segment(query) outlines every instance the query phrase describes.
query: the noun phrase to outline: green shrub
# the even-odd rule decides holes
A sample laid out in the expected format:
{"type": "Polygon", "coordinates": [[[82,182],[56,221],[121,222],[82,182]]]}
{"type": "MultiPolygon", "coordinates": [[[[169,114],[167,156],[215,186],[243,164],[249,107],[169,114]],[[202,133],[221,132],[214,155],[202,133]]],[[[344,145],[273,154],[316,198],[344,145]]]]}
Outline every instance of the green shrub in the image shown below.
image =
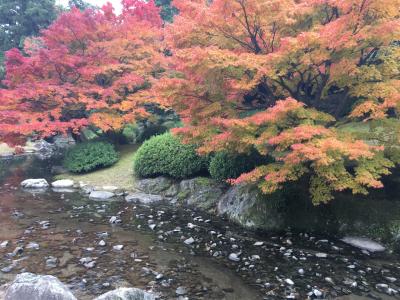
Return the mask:
{"type": "Polygon", "coordinates": [[[236,154],[232,154],[224,152],[217,152],[211,159],[209,165],[209,170],[211,177],[219,181],[225,181],[228,179],[237,178],[243,173],[249,172],[254,169],[254,167],[263,162],[263,158],[259,155],[255,153],[248,155],[236,154]]]}
{"type": "Polygon", "coordinates": [[[144,142],[142,146],[137,151],[134,158],[134,170],[136,174],[141,177],[153,177],[163,175],[170,176],[174,178],[187,178],[197,174],[206,169],[206,161],[203,157],[198,156],[193,145],[186,145],[181,143],[178,138],[169,133],[166,133],[161,135],[155,136],[144,142]]]}
{"type": "Polygon", "coordinates": [[[118,161],[119,157],[112,144],[105,142],[99,142],[91,142],[79,144],[73,147],[67,151],[64,162],[64,166],[71,172],[78,173],[82,173],[87,172],[101,168],[107,167],[112,165],[118,161]]]}

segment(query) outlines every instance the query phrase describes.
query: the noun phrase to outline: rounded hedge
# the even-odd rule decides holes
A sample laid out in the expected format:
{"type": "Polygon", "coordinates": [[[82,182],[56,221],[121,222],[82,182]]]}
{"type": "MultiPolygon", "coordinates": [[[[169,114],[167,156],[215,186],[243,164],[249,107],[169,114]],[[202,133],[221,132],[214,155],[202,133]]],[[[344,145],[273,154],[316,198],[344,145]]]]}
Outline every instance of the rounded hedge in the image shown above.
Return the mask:
{"type": "Polygon", "coordinates": [[[232,154],[225,152],[217,152],[211,159],[209,165],[209,171],[212,178],[221,181],[226,181],[227,179],[231,179],[239,177],[243,173],[249,172],[254,169],[257,165],[261,163],[263,159],[259,154],[253,153],[248,155],[238,154],[232,154]]]}
{"type": "Polygon", "coordinates": [[[181,143],[178,138],[169,133],[165,133],[151,138],[143,143],[136,153],[134,159],[134,173],[140,177],[152,177],[164,175],[179,179],[190,177],[197,174],[206,169],[206,160],[198,155],[194,146],[181,143]]]}
{"type": "Polygon", "coordinates": [[[99,142],[90,142],[79,144],[69,149],[66,154],[64,161],[64,165],[70,172],[79,173],[83,173],[110,166],[114,164],[119,160],[119,156],[112,144],[105,142],[97,141],[99,142]]]}

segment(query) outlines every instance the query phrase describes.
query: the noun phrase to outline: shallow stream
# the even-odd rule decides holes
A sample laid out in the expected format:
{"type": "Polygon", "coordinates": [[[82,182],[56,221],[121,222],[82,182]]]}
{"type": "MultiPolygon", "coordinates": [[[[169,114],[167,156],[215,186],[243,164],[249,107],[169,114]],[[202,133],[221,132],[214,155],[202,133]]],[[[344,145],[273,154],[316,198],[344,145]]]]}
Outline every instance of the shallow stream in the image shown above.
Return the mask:
{"type": "Polygon", "coordinates": [[[295,234],[288,232],[277,235],[257,234],[238,227],[221,218],[188,208],[174,206],[168,203],[161,203],[154,206],[127,204],[122,198],[104,202],[93,201],[79,191],[47,191],[35,192],[22,190],[19,185],[25,178],[46,178],[51,181],[50,164],[28,156],[17,159],[0,161],[0,244],[0,285],[9,283],[18,273],[25,271],[56,276],[70,287],[78,299],[89,299],[120,286],[132,286],[152,291],[164,299],[228,299],[232,300],[279,299],[335,299],[400,299],[400,264],[399,257],[390,253],[374,255],[349,246],[332,237],[316,236],[307,233],[295,234]],[[122,221],[111,225],[110,218],[122,221]]]}

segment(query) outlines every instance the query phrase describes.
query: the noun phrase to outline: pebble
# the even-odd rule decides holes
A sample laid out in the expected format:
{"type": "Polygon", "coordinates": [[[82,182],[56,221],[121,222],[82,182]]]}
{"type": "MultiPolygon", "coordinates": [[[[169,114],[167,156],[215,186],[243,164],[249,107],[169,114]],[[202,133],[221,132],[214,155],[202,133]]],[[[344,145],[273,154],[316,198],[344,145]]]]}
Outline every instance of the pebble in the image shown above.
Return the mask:
{"type": "Polygon", "coordinates": [[[16,247],[12,253],[12,256],[21,255],[23,252],[24,251],[22,247],[16,247]]]}
{"type": "Polygon", "coordinates": [[[290,285],[294,285],[294,282],[290,279],[285,279],[285,282],[290,285]]]}
{"type": "Polygon", "coordinates": [[[229,260],[237,262],[240,261],[239,255],[235,253],[230,253],[228,259],[229,257],[229,260]]]}
{"type": "Polygon", "coordinates": [[[109,223],[112,224],[118,224],[122,223],[121,219],[120,218],[116,216],[112,216],[109,220],[109,223]]]}
{"type": "Polygon", "coordinates": [[[193,244],[195,241],[192,237],[189,238],[184,241],[184,244],[189,245],[193,244]]]}
{"type": "Polygon", "coordinates": [[[47,257],[46,262],[46,267],[51,268],[56,268],[58,263],[58,259],[52,256],[48,256],[50,257],[47,257]]]}
{"type": "Polygon", "coordinates": [[[114,247],[113,245],[113,250],[120,251],[124,248],[124,245],[115,245],[114,247]]]}
{"type": "Polygon", "coordinates": [[[333,285],[335,284],[332,278],[328,277],[325,277],[325,281],[333,285]]]}
{"type": "Polygon", "coordinates": [[[100,240],[102,241],[99,241],[98,245],[102,247],[106,246],[106,242],[104,240],[100,240]]]}
{"type": "Polygon", "coordinates": [[[176,294],[180,296],[181,295],[183,295],[187,294],[187,291],[185,287],[179,286],[176,290],[176,294]]]}
{"type": "Polygon", "coordinates": [[[260,246],[264,245],[264,242],[260,241],[255,242],[253,245],[256,246],[260,246]]]}
{"type": "Polygon", "coordinates": [[[320,297],[324,294],[322,292],[317,289],[313,289],[313,291],[312,291],[315,296],[318,297],[320,297]]]}
{"type": "Polygon", "coordinates": [[[35,242],[31,242],[25,247],[28,249],[30,249],[39,250],[40,248],[39,244],[35,242]]]}
{"type": "Polygon", "coordinates": [[[9,241],[6,240],[6,241],[1,242],[0,244],[0,248],[6,248],[8,246],[9,242],[9,241]]]}
{"type": "Polygon", "coordinates": [[[318,258],[326,258],[329,256],[327,255],[329,254],[325,253],[320,252],[322,253],[317,253],[314,255],[318,258]]]}
{"type": "Polygon", "coordinates": [[[5,267],[1,269],[1,272],[6,273],[10,273],[14,268],[14,266],[12,265],[5,267]]]}
{"type": "Polygon", "coordinates": [[[300,275],[304,275],[305,272],[304,269],[303,270],[302,268],[298,270],[298,272],[300,275]]]}
{"type": "Polygon", "coordinates": [[[385,277],[386,280],[392,283],[396,281],[397,281],[397,279],[393,277],[385,277]]]}
{"type": "Polygon", "coordinates": [[[150,224],[149,227],[152,231],[153,230],[155,229],[157,225],[155,224],[150,224]]]}

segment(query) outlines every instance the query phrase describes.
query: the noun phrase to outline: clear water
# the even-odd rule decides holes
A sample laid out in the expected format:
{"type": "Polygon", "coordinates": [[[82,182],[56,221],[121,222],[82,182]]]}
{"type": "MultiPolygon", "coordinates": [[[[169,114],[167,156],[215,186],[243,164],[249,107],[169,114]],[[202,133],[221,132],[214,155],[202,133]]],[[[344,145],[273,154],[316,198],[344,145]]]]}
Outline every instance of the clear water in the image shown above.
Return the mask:
{"type": "Polygon", "coordinates": [[[32,157],[23,157],[17,160],[1,161],[0,168],[0,242],[8,239],[9,245],[0,251],[0,269],[12,266],[7,272],[0,272],[0,285],[9,282],[21,271],[54,275],[69,286],[79,299],[92,299],[97,295],[120,286],[132,286],[150,290],[160,295],[162,299],[177,299],[177,287],[183,287],[189,299],[281,299],[294,297],[305,300],[315,288],[321,293],[320,298],[350,297],[341,299],[366,299],[377,296],[382,299],[399,298],[398,294],[390,296],[376,288],[376,284],[387,284],[394,290],[400,290],[400,262],[395,254],[367,255],[332,238],[286,232],[278,236],[260,235],[242,229],[222,219],[188,208],[172,206],[167,203],[162,203],[155,206],[142,206],[125,203],[122,199],[105,202],[92,201],[77,191],[72,193],[47,191],[34,193],[20,189],[19,183],[26,178],[44,178],[51,179],[49,163],[39,161],[32,157]],[[89,257],[95,261],[94,268],[86,268],[79,260],[89,257]],[[118,216],[123,222],[117,225],[108,223],[111,216],[118,216]],[[227,259],[230,253],[238,253],[241,261],[235,262],[227,259]],[[18,246],[24,247],[24,251],[14,256],[9,254],[18,246]],[[39,250],[25,248],[31,242],[39,243],[39,250]],[[196,242],[186,246],[183,241],[192,236],[196,242]],[[123,250],[113,250],[114,245],[123,245],[123,250]],[[255,241],[264,242],[264,246],[254,246],[255,241]],[[105,240],[106,246],[99,246],[99,240],[105,240]],[[318,253],[326,253],[328,257],[318,257],[318,253]],[[157,224],[154,229],[149,228],[149,224],[157,224]],[[106,238],[100,234],[105,232],[109,233],[106,238]]]}

